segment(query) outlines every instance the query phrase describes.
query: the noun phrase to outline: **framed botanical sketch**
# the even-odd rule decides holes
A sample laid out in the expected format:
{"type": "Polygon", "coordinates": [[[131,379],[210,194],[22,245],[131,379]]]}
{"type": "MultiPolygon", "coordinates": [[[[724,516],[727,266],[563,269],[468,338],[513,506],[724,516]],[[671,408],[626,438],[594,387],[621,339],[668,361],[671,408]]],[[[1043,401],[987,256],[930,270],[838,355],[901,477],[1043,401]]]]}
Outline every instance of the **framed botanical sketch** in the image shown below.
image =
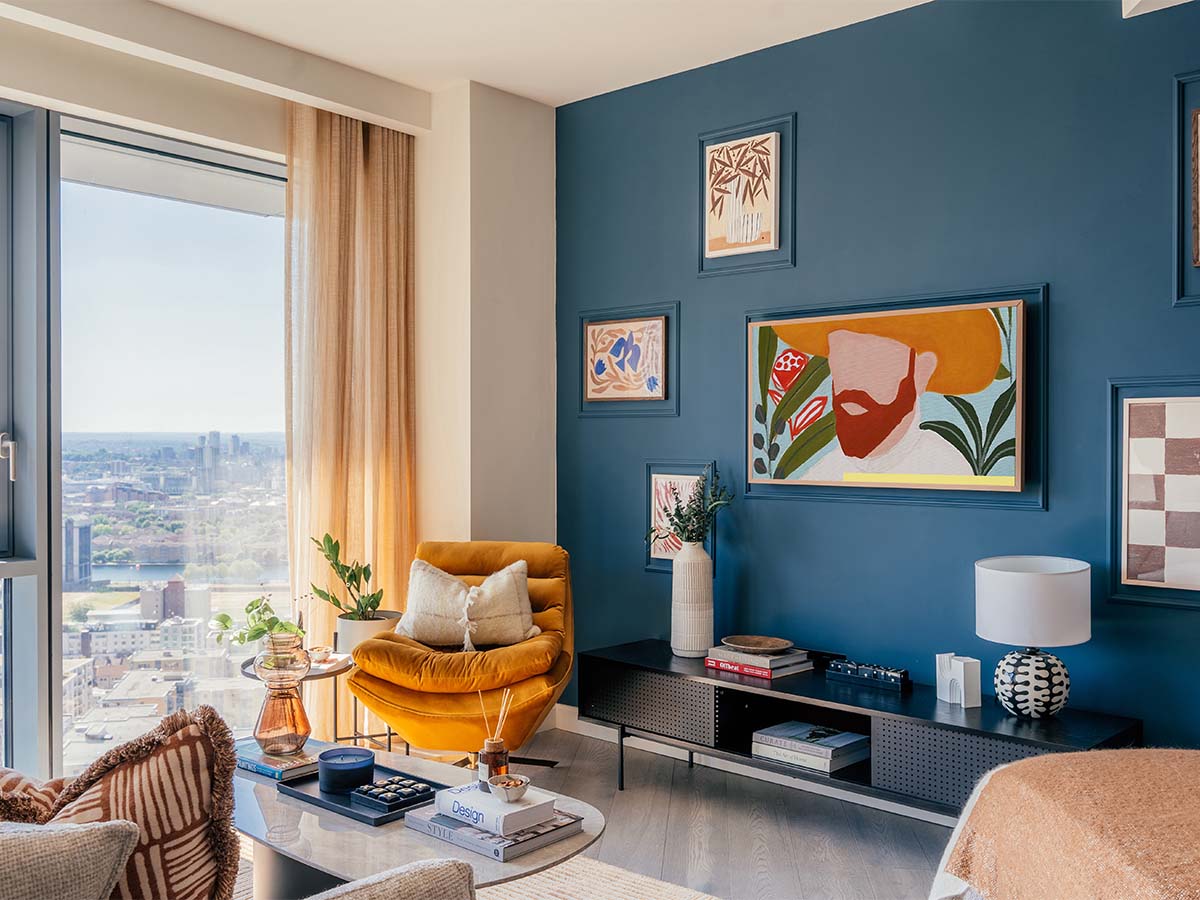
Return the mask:
{"type": "MultiPolygon", "coordinates": [[[[676,493],[683,504],[687,502],[707,467],[712,467],[716,464],[712,461],[678,460],[654,460],[646,464],[646,533],[652,528],[668,531],[666,510],[674,506],[676,493]]],[[[657,539],[647,542],[645,569],[652,572],[671,572],[672,561],[683,545],[675,535],[663,539],[657,539]]],[[[715,559],[715,527],[704,544],[706,549],[715,559]]]]}
{"type": "Polygon", "coordinates": [[[1024,435],[1023,431],[1025,300],[1011,299],[766,318],[748,323],[747,475],[750,484],[1020,492],[1023,486],[1024,435]]]}
{"type": "Polygon", "coordinates": [[[579,316],[579,415],[590,417],[679,416],[679,302],[660,302],[651,304],[584,311],[579,316]]]}
{"type": "Polygon", "coordinates": [[[584,365],[585,401],[661,400],[665,397],[666,371],[666,315],[648,317],[587,322],[584,326],[584,365]]]}
{"type": "Polygon", "coordinates": [[[795,263],[794,229],[795,201],[795,114],[789,114],[700,134],[698,201],[699,275],[705,276],[789,266],[795,263]]]}
{"type": "Polygon", "coordinates": [[[773,131],[706,146],[706,205],[704,254],[708,258],[775,250],[779,248],[779,132],[773,131]]]}
{"type": "Polygon", "coordinates": [[[1110,382],[1111,425],[1110,476],[1114,481],[1110,514],[1111,572],[1114,599],[1163,605],[1200,607],[1200,378],[1181,377],[1160,379],[1129,379],[1110,382]]]}

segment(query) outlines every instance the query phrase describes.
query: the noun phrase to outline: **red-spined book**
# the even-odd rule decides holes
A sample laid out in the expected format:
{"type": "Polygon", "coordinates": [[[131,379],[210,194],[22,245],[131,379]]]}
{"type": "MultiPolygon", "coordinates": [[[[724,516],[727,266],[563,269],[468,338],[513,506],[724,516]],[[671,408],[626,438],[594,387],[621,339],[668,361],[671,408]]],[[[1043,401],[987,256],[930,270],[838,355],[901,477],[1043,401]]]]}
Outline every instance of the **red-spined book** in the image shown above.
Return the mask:
{"type": "Polygon", "coordinates": [[[708,668],[770,680],[811,670],[813,666],[812,660],[806,660],[783,669],[772,669],[740,663],[736,663],[710,657],[705,657],[705,666],[708,668]]]}

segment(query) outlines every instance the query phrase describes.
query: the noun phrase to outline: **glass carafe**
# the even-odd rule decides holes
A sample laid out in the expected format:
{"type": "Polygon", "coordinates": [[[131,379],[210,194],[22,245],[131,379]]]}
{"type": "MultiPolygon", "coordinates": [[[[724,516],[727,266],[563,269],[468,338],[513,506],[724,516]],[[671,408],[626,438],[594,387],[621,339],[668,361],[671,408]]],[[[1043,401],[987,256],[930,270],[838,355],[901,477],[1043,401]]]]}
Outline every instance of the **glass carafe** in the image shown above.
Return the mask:
{"type": "Polygon", "coordinates": [[[266,686],[267,692],[253,734],[263,753],[287,755],[300,752],[312,730],[301,699],[300,683],[310,670],[310,658],[301,645],[302,635],[285,633],[268,636],[254,661],[254,672],[266,686]]]}

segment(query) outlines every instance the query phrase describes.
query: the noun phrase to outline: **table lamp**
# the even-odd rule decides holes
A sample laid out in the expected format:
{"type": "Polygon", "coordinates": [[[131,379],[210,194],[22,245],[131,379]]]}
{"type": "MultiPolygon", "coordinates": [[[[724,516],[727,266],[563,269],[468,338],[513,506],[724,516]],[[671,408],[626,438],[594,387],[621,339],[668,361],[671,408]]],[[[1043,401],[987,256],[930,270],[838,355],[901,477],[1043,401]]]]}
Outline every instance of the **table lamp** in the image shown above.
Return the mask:
{"type": "Polygon", "coordinates": [[[1068,698],[1070,682],[1067,669],[1059,657],[1038,648],[1077,645],[1090,639],[1091,582],[1089,564],[1076,559],[1036,556],[1004,556],[976,561],[976,635],[993,642],[1026,647],[1006,653],[997,666],[994,678],[995,695],[1003,707],[1013,715],[1035,719],[1054,715],[1062,709],[1068,698]]]}

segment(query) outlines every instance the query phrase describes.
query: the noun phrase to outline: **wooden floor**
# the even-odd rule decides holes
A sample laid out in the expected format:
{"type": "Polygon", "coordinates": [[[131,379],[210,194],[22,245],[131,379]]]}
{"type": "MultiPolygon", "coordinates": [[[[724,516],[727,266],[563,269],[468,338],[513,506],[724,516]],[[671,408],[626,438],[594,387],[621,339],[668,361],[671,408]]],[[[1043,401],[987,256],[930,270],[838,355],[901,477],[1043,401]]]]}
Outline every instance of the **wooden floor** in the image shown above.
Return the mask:
{"type": "Polygon", "coordinates": [[[542,733],[521,750],[522,755],[559,760],[555,769],[517,767],[545,788],[582,799],[600,809],[608,820],[605,834],[587,853],[607,863],[732,900],[924,900],[949,833],[949,829],[831,798],[743,777],[638,750],[626,749],[626,790],[616,791],[616,744],[553,729],[542,733]]]}

